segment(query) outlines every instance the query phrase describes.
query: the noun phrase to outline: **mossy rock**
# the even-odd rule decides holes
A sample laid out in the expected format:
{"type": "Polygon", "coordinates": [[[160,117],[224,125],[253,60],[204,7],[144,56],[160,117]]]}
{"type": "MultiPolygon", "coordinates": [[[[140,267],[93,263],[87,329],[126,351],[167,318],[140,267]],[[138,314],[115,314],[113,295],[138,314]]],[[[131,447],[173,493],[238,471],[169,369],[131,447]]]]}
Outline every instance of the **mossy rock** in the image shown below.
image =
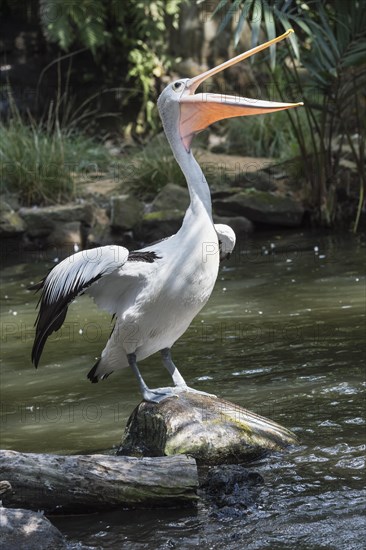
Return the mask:
{"type": "Polygon", "coordinates": [[[171,211],[180,211],[185,212],[189,205],[190,201],[188,189],[172,183],[168,183],[158,194],[155,198],[152,204],[152,212],[171,211]]]}
{"type": "Polygon", "coordinates": [[[170,456],[178,454],[186,454],[195,458],[199,464],[215,464],[248,462],[272,451],[284,450],[289,446],[297,443],[295,435],[287,429],[272,421],[248,411],[233,403],[211,396],[189,392],[185,392],[176,397],[169,398],[158,404],[142,401],[129,418],[121,446],[116,454],[123,455],[148,456],[170,456]]]}
{"type": "Polygon", "coordinates": [[[71,203],[66,205],[60,205],[44,207],[26,208],[20,208],[19,213],[25,224],[27,235],[31,238],[42,238],[50,235],[55,229],[59,225],[82,223],[86,225],[92,225],[94,215],[93,206],[89,203],[85,202],[80,204],[71,203]]]}
{"type": "Polygon", "coordinates": [[[5,202],[1,201],[0,212],[0,237],[17,237],[23,234],[25,230],[25,224],[24,222],[17,212],[12,209],[10,205],[5,202]]]}
{"type": "Polygon", "coordinates": [[[185,213],[184,211],[175,209],[166,210],[156,211],[148,213],[143,216],[143,222],[148,223],[154,223],[179,220],[182,221],[185,213]]]}
{"type": "Polygon", "coordinates": [[[260,191],[253,189],[249,189],[226,198],[220,199],[214,201],[214,208],[217,214],[224,216],[243,215],[253,222],[262,224],[289,227],[297,227],[301,225],[304,214],[304,209],[303,205],[290,197],[282,196],[277,194],[260,191]]]}
{"type": "Polygon", "coordinates": [[[130,195],[111,196],[111,225],[113,229],[126,231],[132,229],[141,223],[143,216],[143,205],[135,196],[130,195]]]}
{"type": "Polygon", "coordinates": [[[163,210],[144,214],[142,222],[139,227],[134,229],[134,234],[136,238],[146,243],[150,243],[155,242],[175,234],[181,227],[185,212],[180,210],[172,209],[170,210],[163,210]]]}

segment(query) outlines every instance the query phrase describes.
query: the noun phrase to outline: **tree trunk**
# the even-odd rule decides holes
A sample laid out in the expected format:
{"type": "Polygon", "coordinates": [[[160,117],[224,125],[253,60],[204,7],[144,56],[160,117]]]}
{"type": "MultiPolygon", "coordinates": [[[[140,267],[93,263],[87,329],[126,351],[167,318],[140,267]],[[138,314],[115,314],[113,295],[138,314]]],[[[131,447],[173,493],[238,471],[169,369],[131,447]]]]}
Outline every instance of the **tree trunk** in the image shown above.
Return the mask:
{"type": "Polygon", "coordinates": [[[199,464],[215,464],[248,462],[271,451],[280,450],[297,443],[296,435],[278,424],[229,402],[213,396],[187,392],[179,394],[179,398],[169,398],[158,404],[142,401],[130,416],[121,445],[117,453],[118,455],[157,456],[187,454],[195,458],[199,464]]]}
{"type": "Polygon", "coordinates": [[[23,507],[34,510],[41,509],[49,513],[82,513],[94,511],[103,511],[120,506],[158,506],[191,503],[197,499],[196,492],[198,484],[197,466],[194,459],[184,456],[149,458],[118,457],[105,455],[65,456],[42,454],[29,454],[6,450],[0,452],[0,478],[10,483],[12,489],[7,489],[1,497],[4,505],[11,507],[23,507]]]}

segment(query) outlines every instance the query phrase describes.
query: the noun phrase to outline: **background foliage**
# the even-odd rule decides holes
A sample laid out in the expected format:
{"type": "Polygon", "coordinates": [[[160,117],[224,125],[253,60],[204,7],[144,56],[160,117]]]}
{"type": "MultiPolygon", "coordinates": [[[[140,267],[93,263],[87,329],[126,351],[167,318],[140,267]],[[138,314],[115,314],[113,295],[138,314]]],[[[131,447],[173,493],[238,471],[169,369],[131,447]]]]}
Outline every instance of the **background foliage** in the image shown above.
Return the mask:
{"type": "MultiPolygon", "coordinates": [[[[366,13],[363,0],[190,0],[46,0],[1,0],[0,11],[2,22],[9,14],[20,15],[39,26],[52,61],[41,71],[38,88],[45,87],[45,76],[53,70],[59,84],[63,80],[66,90],[58,91],[45,110],[37,115],[17,111],[16,102],[9,110],[10,119],[1,130],[1,155],[19,164],[15,156],[17,134],[29,152],[30,167],[54,152],[62,163],[68,150],[80,151],[88,159],[93,157],[93,149],[98,152],[99,164],[103,164],[100,143],[86,141],[85,147],[81,146],[81,128],[87,127],[90,133],[97,130],[93,124],[101,114],[100,104],[93,103],[99,92],[95,93],[92,84],[116,91],[120,101],[118,108],[132,123],[125,122],[120,132],[138,139],[149,139],[161,128],[157,121],[156,98],[175,66],[172,44],[173,31],[178,29],[181,36],[214,21],[216,32],[209,45],[212,49],[208,59],[210,65],[220,60],[211,52],[221,52],[215,45],[228,47],[227,37],[231,36],[232,49],[242,47],[240,40],[249,38],[253,46],[292,27],[296,30],[288,41],[251,60],[253,92],[259,86],[263,98],[305,102],[304,108],[291,110],[280,116],[255,117],[227,122],[226,152],[274,157],[280,160],[292,158],[293,178],[306,193],[314,222],[328,226],[334,225],[342,216],[338,198],[342,183],[343,169],[347,161],[358,177],[352,179],[351,195],[358,197],[352,229],[357,229],[365,199],[366,13]],[[94,64],[77,65],[83,87],[75,85],[84,95],[77,105],[66,92],[72,70],[64,61],[76,58],[81,51],[92,59],[94,64]],[[202,19],[201,6],[206,6],[207,19],[202,19]],[[181,15],[189,11],[191,19],[185,20],[181,15]],[[5,146],[9,142],[13,142],[13,149],[5,146]]],[[[164,184],[164,172],[156,161],[157,157],[169,155],[158,138],[136,156],[138,178],[133,182],[138,195],[138,185],[151,190],[164,184]]],[[[28,178],[29,190],[23,195],[26,202],[60,200],[69,193],[68,177],[61,170],[55,170],[54,183],[60,173],[60,183],[52,185],[47,177],[43,191],[38,182],[28,178]]],[[[165,161],[171,179],[179,178],[172,163],[165,161]]],[[[9,172],[5,183],[21,175],[9,172]]],[[[28,168],[21,173],[23,178],[35,171],[28,168]]],[[[200,62],[200,50],[192,54],[200,62]]]]}
{"type": "Polygon", "coordinates": [[[305,118],[300,109],[286,111],[299,149],[299,165],[311,187],[311,195],[309,199],[320,224],[330,226],[335,222],[337,211],[336,188],[341,158],[346,144],[359,177],[359,199],[353,227],[356,232],[364,202],[366,185],[365,166],[365,100],[366,78],[366,13],[364,0],[355,0],[351,2],[315,0],[304,2],[297,0],[220,0],[215,13],[224,12],[220,31],[239,13],[233,39],[236,45],[246,21],[250,27],[252,47],[258,43],[260,30],[266,33],[268,40],[292,26],[297,33],[291,35],[287,50],[281,49],[280,62],[276,65],[275,48],[271,51],[267,66],[269,78],[274,82],[277,91],[284,101],[304,101],[305,118]]]}
{"type": "Polygon", "coordinates": [[[40,15],[42,27],[48,39],[56,43],[62,50],[67,51],[74,47],[84,47],[89,49],[108,75],[107,81],[127,63],[126,80],[133,86],[125,100],[126,104],[134,96],[139,96],[141,107],[137,122],[137,132],[143,132],[146,124],[154,129],[156,125],[155,106],[155,78],[160,78],[169,68],[172,62],[169,55],[167,37],[169,27],[177,27],[179,11],[182,0],[130,0],[126,1],[116,0],[82,0],[67,2],[63,0],[40,0],[40,15]]]}

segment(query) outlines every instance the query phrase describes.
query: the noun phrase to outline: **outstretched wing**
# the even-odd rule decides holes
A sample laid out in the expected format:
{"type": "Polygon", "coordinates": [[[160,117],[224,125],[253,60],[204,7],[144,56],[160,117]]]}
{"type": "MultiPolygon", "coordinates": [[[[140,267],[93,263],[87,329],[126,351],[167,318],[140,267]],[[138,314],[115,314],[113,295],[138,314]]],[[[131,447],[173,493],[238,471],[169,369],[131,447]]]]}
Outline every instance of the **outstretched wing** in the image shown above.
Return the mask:
{"type": "Polygon", "coordinates": [[[72,300],[100,279],[120,269],[126,262],[130,252],[124,247],[111,245],[78,252],[64,260],[54,267],[42,281],[32,288],[38,290],[42,289],[42,294],[38,303],[40,307],[36,321],[36,333],[32,353],[32,361],[37,368],[47,337],[61,327],[67,314],[68,306],[72,300]]]}

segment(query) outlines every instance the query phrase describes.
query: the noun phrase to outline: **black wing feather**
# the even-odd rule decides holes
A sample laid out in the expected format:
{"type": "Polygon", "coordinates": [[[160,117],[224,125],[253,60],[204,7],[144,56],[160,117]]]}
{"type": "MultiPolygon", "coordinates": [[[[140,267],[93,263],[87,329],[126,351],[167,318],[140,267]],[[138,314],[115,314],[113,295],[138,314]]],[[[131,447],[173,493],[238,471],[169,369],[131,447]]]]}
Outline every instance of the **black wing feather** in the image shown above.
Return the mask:
{"type": "MultiPolygon", "coordinates": [[[[66,295],[61,295],[59,299],[53,303],[49,303],[44,294],[39,298],[40,308],[35,322],[36,330],[35,340],[32,349],[32,361],[37,369],[43,349],[48,337],[54,332],[60,329],[65,319],[69,305],[75,298],[78,295],[96,281],[101,278],[102,274],[99,274],[86,284],[80,284],[79,280],[76,281],[74,290],[66,295]]],[[[44,288],[45,278],[32,288],[39,290],[44,288]]]]}
{"type": "Polygon", "coordinates": [[[123,247],[112,245],[93,249],[91,257],[87,251],[81,251],[66,259],[52,269],[44,279],[31,288],[42,292],[38,305],[40,309],[35,323],[36,329],[35,339],[32,351],[32,361],[37,368],[45,344],[49,335],[60,329],[66,317],[68,306],[76,297],[105,275],[109,275],[120,268],[127,261],[141,261],[151,263],[158,257],[154,251],[137,251],[130,253],[123,247]]]}
{"type": "Polygon", "coordinates": [[[139,261],[149,263],[153,263],[156,259],[160,259],[160,257],[153,251],[131,251],[129,254],[127,261],[139,261]]]}

